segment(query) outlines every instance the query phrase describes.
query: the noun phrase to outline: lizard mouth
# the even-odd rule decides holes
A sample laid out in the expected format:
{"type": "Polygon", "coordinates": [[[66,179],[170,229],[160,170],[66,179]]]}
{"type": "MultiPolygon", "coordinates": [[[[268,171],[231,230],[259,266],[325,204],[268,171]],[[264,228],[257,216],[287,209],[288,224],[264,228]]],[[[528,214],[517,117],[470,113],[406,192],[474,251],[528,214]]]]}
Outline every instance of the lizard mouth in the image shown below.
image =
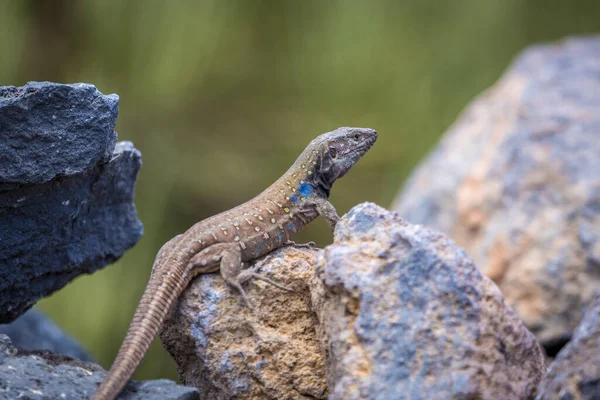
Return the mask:
{"type": "Polygon", "coordinates": [[[376,141],[378,137],[378,133],[374,130],[368,130],[366,136],[368,136],[364,139],[364,143],[359,147],[359,151],[363,154],[367,152],[374,144],[376,141]]]}

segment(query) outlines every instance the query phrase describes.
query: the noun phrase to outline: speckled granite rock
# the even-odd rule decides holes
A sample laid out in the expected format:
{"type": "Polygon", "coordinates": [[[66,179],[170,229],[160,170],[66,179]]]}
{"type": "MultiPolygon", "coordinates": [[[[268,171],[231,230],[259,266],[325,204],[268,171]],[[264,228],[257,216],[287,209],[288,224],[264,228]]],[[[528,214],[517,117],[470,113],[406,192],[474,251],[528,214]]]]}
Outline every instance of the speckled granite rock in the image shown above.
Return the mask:
{"type": "Polygon", "coordinates": [[[49,318],[39,310],[31,309],[10,324],[0,325],[0,334],[4,334],[8,336],[15,347],[25,350],[48,350],[58,354],[69,356],[84,361],[92,361],[91,357],[86,352],[81,345],[63,331],[49,318]]]}
{"type": "Polygon", "coordinates": [[[559,353],[549,369],[540,386],[537,400],[585,400],[600,399],[600,297],[598,294],[594,301],[590,303],[581,323],[574,333],[573,338],[559,353]]]}
{"type": "Polygon", "coordinates": [[[525,51],[513,64],[496,85],[470,105],[433,152],[414,173],[393,205],[393,209],[412,223],[422,224],[441,231],[451,236],[500,287],[506,299],[527,326],[548,349],[566,342],[581,319],[584,306],[600,286],[600,158],[600,37],[568,39],[551,45],[535,46],[525,51]]]}
{"type": "Polygon", "coordinates": [[[115,145],[116,137],[114,127],[117,116],[118,97],[114,95],[104,96],[94,86],[85,84],[63,85],[45,82],[29,84],[21,88],[0,87],[0,323],[11,322],[43,297],[61,288],[73,278],[83,273],[90,273],[118,259],[141,238],[142,228],[133,204],[134,186],[141,163],[141,155],[130,142],[121,142],[115,145]]]}
{"type": "Polygon", "coordinates": [[[317,311],[321,325],[320,336],[328,341],[328,380],[331,399],[527,399],[532,398],[545,371],[544,356],[534,337],[506,304],[498,287],[481,273],[464,252],[443,235],[405,222],[396,215],[368,202],[357,206],[344,216],[336,229],[334,244],[327,247],[319,257],[312,285],[323,286],[322,290],[313,290],[313,306],[317,311]]]}
{"type": "Polygon", "coordinates": [[[175,359],[182,383],[199,388],[201,399],[327,399],[324,355],[320,348],[315,331],[316,317],[311,310],[307,282],[313,270],[313,261],[316,250],[287,247],[277,250],[261,260],[261,273],[279,283],[293,288],[295,292],[286,292],[255,279],[247,285],[248,294],[255,307],[254,313],[247,309],[239,294],[225,285],[219,274],[202,275],[194,280],[168,318],[160,335],[162,343],[175,359]]]}
{"type": "MultiPolygon", "coordinates": [[[[11,345],[9,338],[5,335],[0,334],[0,400],[28,399],[43,400],[79,400],[89,398],[100,383],[106,372],[96,364],[81,361],[47,351],[37,351],[33,352],[18,350],[11,345]]],[[[141,382],[130,382],[123,393],[117,398],[121,400],[193,400],[198,399],[198,393],[196,389],[177,385],[172,381],[164,380],[141,382]]]]}

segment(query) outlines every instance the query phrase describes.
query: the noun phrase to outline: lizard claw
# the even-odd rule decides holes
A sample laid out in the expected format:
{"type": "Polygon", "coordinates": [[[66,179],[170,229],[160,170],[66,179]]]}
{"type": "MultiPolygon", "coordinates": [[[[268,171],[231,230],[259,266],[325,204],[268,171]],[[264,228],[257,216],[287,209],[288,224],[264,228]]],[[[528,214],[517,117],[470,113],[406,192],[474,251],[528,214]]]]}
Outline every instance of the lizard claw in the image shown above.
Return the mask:
{"type": "Polygon", "coordinates": [[[300,244],[290,240],[288,240],[282,245],[287,246],[294,246],[302,248],[312,248],[316,247],[316,243],[312,241],[308,241],[310,242],[300,244]]]}
{"type": "Polygon", "coordinates": [[[247,294],[241,285],[242,284],[238,281],[234,281],[236,282],[227,282],[237,290],[241,295],[247,307],[252,311],[254,311],[254,308],[247,294]]]}
{"type": "Polygon", "coordinates": [[[277,283],[266,277],[257,273],[253,272],[252,271],[252,276],[257,279],[261,280],[274,286],[278,288],[289,292],[293,292],[295,290],[293,289],[277,283]]]}

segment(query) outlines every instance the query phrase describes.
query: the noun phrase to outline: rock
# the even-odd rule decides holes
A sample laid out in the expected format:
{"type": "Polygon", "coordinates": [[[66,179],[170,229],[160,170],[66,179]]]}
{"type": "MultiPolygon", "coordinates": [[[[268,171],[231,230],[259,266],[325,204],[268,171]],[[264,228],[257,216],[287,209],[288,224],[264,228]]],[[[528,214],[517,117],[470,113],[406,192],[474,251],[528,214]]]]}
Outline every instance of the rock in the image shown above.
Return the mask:
{"type": "Polygon", "coordinates": [[[84,361],[92,361],[92,359],[82,347],[75,340],[65,333],[49,318],[44,314],[38,310],[33,309],[27,312],[10,324],[6,325],[0,325],[0,334],[4,334],[8,336],[16,348],[27,350],[47,350],[84,361]]]}
{"type": "Polygon", "coordinates": [[[0,87],[0,183],[44,183],[58,176],[67,176],[82,173],[111,158],[117,137],[114,131],[118,110],[118,96],[114,94],[110,95],[103,95],[92,85],[80,83],[70,85],[45,82],[31,82],[21,87],[0,87]]]}
{"type": "Polygon", "coordinates": [[[590,303],[581,323],[575,331],[572,339],[559,353],[550,367],[540,386],[537,400],[568,400],[572,399],[589,400],[600,398],[600,296],[596,295],[595,299],[590,303]]]}
{"type": "Polygon", "coordinates": [[[48,83],[31,83],[21,88],[7,87],[0,88],[0,227],[0,323],[10,323],[41,298],[62,287],[73,278],[83,273],[90,273],[116,260],[142,236],[142,226],[136,215],[133,199],[135,181],[141,164],[141,155],[130,142],[122,142],[115,145],[116,135],[113,130],[117,114],[118,96],[104,96],[92,86],[83,84],[63,85],[48,83]]]}
{"type": "Polygon", "coordinates": [[[186,290],[166,321],[159,335],[164,346],[174,358],[183,384],[198,387],[202,399],[327,399],[324,354],[319,345],[315,332],[316,316],[311,310],[307,282],[312,273],[315,250],[286,247],[274,252],[256,263],[261,266],[260,273],[278,283],[293,288],[295,292],[286,292],[258,280],[253,280],[246,285],[249,298],[254,303],[255,313],[247,308],[238,292],[225,285],[218,273],[198,276],[186,290]]]}
{"type": "Polygon", "coordinates": [[[112,161],[98,166],[88,172],[67,177],[59,177],[43,184],[27,185],[0,194],[0,244],[0,323],[11,322],[41,298],[61,288],[73,278],[83,273],[90,273],[116,260],[142,236],[142,225],[137,218],[133,201],[134,184],[141,162],[141,155],[130,142],[120,142],[116,146],[112,161]]]}
{"type": "MultiPolygon", "coordinates": [[[[12,346],[9,338],[5,335],[0,334],[0,400],[5,399],[53,399],[77,400],[89,398],[99,385],[106,373],[101,367],[95,364],[81,361],[47,351],[34,352],[19,350],[12,346]]],[[[198,393],[196,389],[176,385],[173,381],[163,380],[142,382],[130,382],[118,399],[123,400],[169,400],[193,400],[198,399],[198,393]]]]}
{"type": "Polygon", "coordinates": [[[322,286],[321,290],[312,289],[314,307],[319,316],[321,337],[327,341],[328,355],[328,381],[331,399],[531,399],[545,371],[544,355],[534,337],[506,304],[498,287],[481,273],[464,252],[443,235],[405,222],[396,215],[369,202],[355,207],[342,218],[336,229],[334,244],[327,247],[319,257],[311,286],[322,286]]]}
{"type": "Polygon", "coordinates": [[[469,253],[484,272],[499,285],[507,301],[529,328],[547,348],[558,347],[566,342],[581,319],[583,308],[600,286],[600,143],[600,36],[566,40],[552,45],[531,47],[519,57],[496,85],[470,105],[433,152],[416,170],[393,205],[395,211],[412,223],[422,224],[446,233],[469,253]]]}
{"type": "Polygon", "coordinates": [[[258,280],[250,281],[247,289],[256,311],[247,309],[239,294],[224,284],[219,274],[202,275],[193,281],[169,315],[159,335],[165,347],[175,359],[182,383],[199,388],[202,399],[360,399],[412,398],[417,399],[477,398],[532,399],[545,370],[544,355],[534,337],[506,304],[498,287],[480,272],[465,254],[444,236],[406,223],[394,214],[368,203],[356,207],[341,220],[336,231],[334,244],[321,251],[286,246],[255,262],[266,277],[296,290],[290,294],[258,280]],[[315,255],[318,262],[313,274],[315,255]]]}

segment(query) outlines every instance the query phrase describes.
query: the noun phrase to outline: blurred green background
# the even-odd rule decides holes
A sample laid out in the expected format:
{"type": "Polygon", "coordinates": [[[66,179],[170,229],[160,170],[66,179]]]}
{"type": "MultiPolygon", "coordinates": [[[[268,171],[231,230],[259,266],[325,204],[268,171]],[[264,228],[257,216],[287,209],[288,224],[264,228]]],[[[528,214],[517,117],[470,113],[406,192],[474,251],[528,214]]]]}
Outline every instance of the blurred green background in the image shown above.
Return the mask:
{"type": "MultiPolygon", "coordinates": [[[[40,302],[40,307],[83,344],[104,367],[110,366],[146,283],[156,251],[165,241],[202,219],[250,199],[282,174],[315,135],[343,125],[373,127],[381,133],[375,148],[333,189],[332,200],[341,215],[358,202],[373,201],[387,207],[408,174],[471,99],[495,82],[516,54],[529,44],[600,31],[600,4],[597,0],[572,2],[560,1],[250,1],[18,1],[0,0],[0,85],[22,85],[31,80],[94,83],[102,93],[116,93],[120,95],[119,139],[133,141],[143,155],[143,165],[136,187],[136,206],[146,231],[140,242],[115,264],[91,276],[80,277],[58,293],[40,302]]],[[[156,340],[135,378],[176,378],[175,366],[156,340]]],[[[300,235],[298,241],[314,240],[322,246],[332,241],[326,224],[319,220],[300,235]]]]}

